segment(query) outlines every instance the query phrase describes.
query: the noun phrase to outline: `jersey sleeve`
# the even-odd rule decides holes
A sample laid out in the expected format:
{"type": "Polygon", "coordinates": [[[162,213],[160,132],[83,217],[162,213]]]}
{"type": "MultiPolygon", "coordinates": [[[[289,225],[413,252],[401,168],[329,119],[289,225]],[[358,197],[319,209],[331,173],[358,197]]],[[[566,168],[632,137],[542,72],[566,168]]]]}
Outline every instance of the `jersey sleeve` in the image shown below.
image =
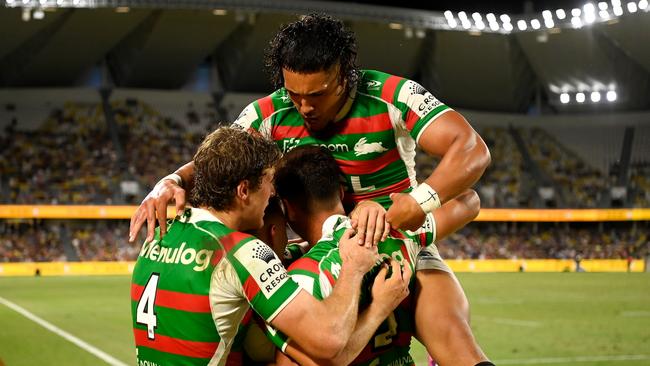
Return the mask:
{"type": "Polygon", "coordinates": [[[258,313],[265,321],[271,322],[280,311],[286,307],[295,296],[299,293],[300,289],[297,283],[291,280],[287,271],[273,250],[260,240],[254,239],[237,246],[230,255],[241,284],[244,295],[254,311],[258,313]]]}
{"type": "Polygon", "coordinates": [[[440,116],[451,109],[440,101],[422,86],[413,80],[403,79],[398,84],[394,96],[394,104],[401,110],[402,119],[406,125],[406,129],[414,140],[419,143],[420,136],[424,130],[440,116]]]}
{"type": "Polygon", "coordinates": [[[263,119],[259,110],[259,107],[257,106],[258,102],[254,101],[244,108],[237,118],[232,124],[231,126],[243,129],[249,131],[251,130],[258,131],[261,125],[263,119]]]}

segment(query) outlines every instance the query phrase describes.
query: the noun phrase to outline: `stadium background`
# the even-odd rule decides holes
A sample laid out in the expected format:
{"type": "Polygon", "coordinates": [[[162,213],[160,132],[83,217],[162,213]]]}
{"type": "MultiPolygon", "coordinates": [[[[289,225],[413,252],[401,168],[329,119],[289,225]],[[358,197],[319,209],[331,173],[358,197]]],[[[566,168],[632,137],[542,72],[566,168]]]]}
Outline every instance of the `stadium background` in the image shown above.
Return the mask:
{"type": "MultiPolygon", "coordinates": [[[[462,112],[488,143],[493,163],[476,187],[484,207],[477,221],[439,244],[441,252],[458,274],[471,302],[474,331],[487,354],[499,364],[650,365],[650,283],[646,272],[649,249],[650,181],[650,18],[648,1],[501,3],[497,4],[437,2],[426,10],[407,4],[402,8],[379,5],[383,2],[249,1],[180,1],[0,0],[0,301],[0,361],[8,365],[134,363],[128,304],[128,274],[141,245],[126,242],[129,214],[160,177],[190,159],[202,136],[220,123],[232,121],[248,102],[271,91],[262,67],[262,50],[279,25],[311,11],[323,11],[341,18],[357,33],[360,65],[415,79],[448,105],[462,112]],[[47,329],[33,315],[55,327],[47,329]]],[[[422,154],[418,155],[419,178],[428,175],[436,162],[422,154]]],[[[421,347],[416,346],[416,361],[425,363],[421,347]]]]}

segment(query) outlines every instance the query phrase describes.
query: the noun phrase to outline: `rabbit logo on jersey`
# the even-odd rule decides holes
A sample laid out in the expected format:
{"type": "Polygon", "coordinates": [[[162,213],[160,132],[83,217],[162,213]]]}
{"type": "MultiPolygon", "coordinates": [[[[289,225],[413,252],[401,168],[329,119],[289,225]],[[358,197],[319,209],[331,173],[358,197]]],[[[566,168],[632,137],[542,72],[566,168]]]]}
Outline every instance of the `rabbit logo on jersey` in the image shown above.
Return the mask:
{"type": "Polygon", "coordinates": [[[246,269],[258,285],[261,291],[268,300],[285,282],[289,277],[287,272],[279,259],[267,245],[258,240],[253,240],[244,245],[233,254],[236,258],[246,269]]]}
{"type": "Polygon", "coordinates": [[[423,87],[414,81],[409,80],[401,87],[398,97],[398,101],[407,104],[411,110],[417,114],[421,118],[425,117],[430,111],[443,104],[423,87]]]}

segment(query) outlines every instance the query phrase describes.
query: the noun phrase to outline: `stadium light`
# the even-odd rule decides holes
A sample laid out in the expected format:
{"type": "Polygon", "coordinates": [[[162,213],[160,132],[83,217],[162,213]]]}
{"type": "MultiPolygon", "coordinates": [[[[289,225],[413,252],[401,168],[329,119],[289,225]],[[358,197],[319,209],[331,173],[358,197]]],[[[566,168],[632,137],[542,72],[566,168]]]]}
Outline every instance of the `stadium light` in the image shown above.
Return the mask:
{"type": "Polygon", "coordinates": [[[27,8],[23,8],[22,11],[22,19],[25,23],[26,22],[30,20],[31,20],[31,9],[27,8]]]}
{"type": "Polygon", "coordinates": [[[487,18],[488,22],[492,23],[497,21],[496,17],[493,13],[488,13],[486,16],[486,20],[487,18]]]}
{"type": "Polygon", "coordinates": [[[517,23],[518,29],[521,31],[525,31],[527,28],[527,24],[525,20],[519,20],[517,23]]]}
{"type": "Polygon", "coordinates": [[[580,17],[582,13],[581,9],[577,8],[575,8],[571,10],[571,15],[574,17],[580,17]]]}
{"type": "Polygon", "coordinates": [[[465,19],[461,21],[462,25],[464,29],[469,29],[471,28],[471,24],[469,20],[467,19],[465,19]]]}
{"type": "Polygon", "coordinates": [[[593,15],[595,12],[595,8],[594,4],[590,3],[588,3],[583,6],[583,12],[586,14],[592,13],[593,15]]]}
{"type": "Polygon", "coordinates": [[[485,29],[485,25],[483,21],[477,21],[475,24],[476,28],[481,31],[485,29]]]}
{"type": "Polygon", "coordinates": [[[637,9],[637,4],[634,2],[630,2],[627,4],[627,8],[630,13],[636,13],[637,9]]]}
{"type": "Polygon", "coordinates": [[[585,23],[589,24],[593,23],[596,19],[596,17],[595,13],[589,12],[590,13],[585,13],[585,23]]]}
{"type": "Polygon", "coordinates": [[[504,30],[508,31],[506,32],[511,32],[513,29],[513,25],[509,22],[505,23],[503,25],[504,30]]]}
{"type": "Polygon", "coordinates": [[[617,16],[621,16],[623,14],[623,10],[622,7],[618,6],[615,6],[613,9],[614,14],[617,16]]]}
{"type": "Polygon", "coordinates": [[[490,22],[489,25],[491,30],[496,32],[497,31],[499,30],[499,26],[498,23],[494,22],[490,22]]]}
{"type": "Polygon", "coordinates": [[[572,26],[575,28],[580,28],[582,27],[582,23],[581,18],[577,17],[573,17],[571,20],[572,26]]]}
{"type": "Polygon", "coordinates": [[[609,102],[613,102],[616,101],[617,97],[617,95],[616,91],[612,90],[611,90],[606,93],[606,98],[609,102]]]}
{"type": "Polygon", "coordinates": [[[458,13],[458,17],[461,21],[466,20],[468,19],[467,14],[463,11],[462,11],[458,13]]]}
{"type": "Polygon", "coordinates": [[[472,15],[472,20],[473,18],[475,22],[482,21],[482,17],[480,13],[476,12],[475,11],[472,15]]]}
{"type": "Polygon", "coordinates": [[[552,18],[552,14],[551,11],[547,10],[544,10],[542,13],[542,15],[544,19],[551,18],[552,18]]]}
{"type": "Polygon", "coordinates": [[[570,99],[570,97],[568,93],[562,93],[560,96],[560,101],[562,104],[566,104],[569,103],[570,99]]]}
{"type": "Polygon", "coordinates": [[[585,100],[585,94],[581,92],[580,92],[576,94],[576,101],[579,103],[583,103],[585,100]]]}
{"type": "Polygon", "coordinates": [[[13,5],[14,1],[15,0],[6,0],[7,5],[11,5],[9,6],[13,5]]]}
{"type": "Polygon", "coordinates": [[[510,23],[511,21],[510,17],[506,14],[502,14],[500,17],[501,21],[504,23],[510,23]]]}
{"type": "Polygon", "coordinates": [[[641,0],[640,2],[639,0],[638,8],[641,10],[646,10],[648,7],[648,1],[646,0],[641,0]]]}
{"type": "Polygon", "coordinates": [[[601,10],[607,10],[608,8],[608,3],[604,2],[599,2],[598,4],[598,8],[601,10]]]}
{"type": "Polygon", "coordinates": [[[227,10],[225,9],[215,9],[212,11],[213,15],[218,16],[222,16],[227,15],[227,10]]]}
{"type": "Polygon", "coordinates": [[[544,20],[544,24],[547,29],[550,29],[554,27],[554,22],[551,18],[547,18],[544,20]]]}
{"type": "Polygon", "coordinates": [[[458,25],[456,20],[452,18],[450,19],[448,19],[448,24],[450,28],[456,28],[457,26],[458,25]]]}
{"type": "Polygon", "coordinates": [[[446,10],[444,13],[444,15],[447,20],[452,19],[453,19],[453,14],[450,10],[446,10]]]}
{"type": "Polygon", "coordinates": [[[400,23],[389,23],[389,28],[395,30],[399,30],[403,29],[403,25],[400,23]]]}
{"type": "Polygon", "coordinates": [[[611,0],[611,3],[613,7],[621,7],[621,1],[619,0],[611,0]]]}
{"type": "Polygon", "coordinates": [[[596,103],[600,101],[601,100],[601,96],[600,92],[596,91],[593,91],[590,96],[592,102],[596,103]]]}
{"type": "Polygon", "coordinates": [[[40,8],[34,10],[32,15],[34,20],[40,20],[44,19],[45,15],[44,11],[40,8]]]}
{"type": "Polygon", "coordinates": [[[559,20],[564,20],[566,18],[566,14],[564,10],[562,9],[557,9],[556,11],[556,15],[559,20]]]}
{"type": "Polygon", "coordinates": [[[541,26],[539,21],[538,19],[535,19],[531,20],[531,27],[536,30],[540,29],[541,26]]]}
{"type": "Polygon", "coordinates": [[[608,20],[610,18],[609,14],[606,10],[602,10],[599,12],[599,16],[604,20],[608,20]]]}

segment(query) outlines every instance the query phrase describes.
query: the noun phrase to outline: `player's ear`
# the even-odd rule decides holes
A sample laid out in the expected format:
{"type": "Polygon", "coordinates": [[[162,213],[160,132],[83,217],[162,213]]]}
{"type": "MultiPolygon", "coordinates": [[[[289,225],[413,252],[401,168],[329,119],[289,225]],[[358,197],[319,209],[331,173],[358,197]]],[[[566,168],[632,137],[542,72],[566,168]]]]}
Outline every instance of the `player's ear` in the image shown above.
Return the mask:
{"type": "Polygon", "coordinates": [[[342,202],[343,202],[344,195],[345,193],[345,189],[343,185],[340,185],[339,190],[339,196],[342,202]]]}
{"type": "Polygon", "coordinates": [[[248,200],[250,193],[249,181],[247,180],[243,180],[239,182],[239,183],[236,190],[236,196],[240,199],[244,201],[248,200]]]}

